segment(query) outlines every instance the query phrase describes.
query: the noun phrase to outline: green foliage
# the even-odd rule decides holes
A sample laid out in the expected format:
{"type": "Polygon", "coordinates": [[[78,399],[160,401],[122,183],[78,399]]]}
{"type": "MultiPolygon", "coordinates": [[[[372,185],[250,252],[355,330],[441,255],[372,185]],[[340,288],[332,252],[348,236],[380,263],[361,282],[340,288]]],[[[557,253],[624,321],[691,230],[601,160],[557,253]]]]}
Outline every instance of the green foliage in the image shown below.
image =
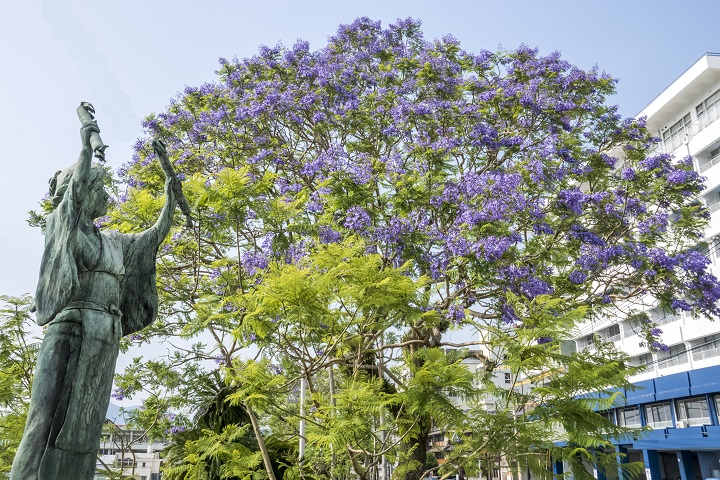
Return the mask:
{"type": "Polygon", "coordinates": [[[32,300],[28,295],[18,297],[0,296],[3,303],[0,312],[0,377],[0,474],[5,474],[9,472],[17,448],[21,439],[24,428],[32,385],[34,367],[40,343],[38,337],[32,331],[29,311],[32,300]]]}
{"type": "Polygon", "coordinates": [[[165,454],[166,466],[163,471],[166,477],[172,480],[186,480],[237,479],[254,478],[262,461],[259,452],[253,450],[246,445],[247,431],[249,426],[228,425],[219,432],[204,430],[193,437],[186,435],[171,446],[165,454]]]}

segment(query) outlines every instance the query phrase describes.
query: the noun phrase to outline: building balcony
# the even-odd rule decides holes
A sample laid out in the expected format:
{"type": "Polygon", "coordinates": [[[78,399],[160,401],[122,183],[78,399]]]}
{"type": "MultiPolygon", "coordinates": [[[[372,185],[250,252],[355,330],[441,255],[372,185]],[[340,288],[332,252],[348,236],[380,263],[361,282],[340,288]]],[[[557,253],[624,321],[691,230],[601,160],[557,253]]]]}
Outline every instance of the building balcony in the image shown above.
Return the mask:
{"type": "Polygon", "coordinates": [[[606,337],[604,340],[610,342],[619,342],[622,338],[620,334],[619,333],[614,335],[606,337]]]}
{"type": "Polygon", "coordinates": [[[706,350],[693,351],[693,361],[700,361],[720,356],[720,347],[714,347],[716,348],[704,349],[706,350]]]}
{"type": "Polygon", "coordinates": [[[716,202],[716,203],[708,205],[708,211],[711,215],[719,210],[720,210],[720,202],[716,202]]]}
{"type": "Polygon", "coordinates": [[[719,234],[720,234],[720,213],[718,213],[720,210],[720,203],[716,203],[708,207],[711,218],[709,223],[704,232],[705,238],[709,239],[719,234]]]}
{"type": "Polygon", "coordinates": [[[712,167],[720,163],[720,154],[710,158],[711,159],[706,162],[701,164],[699,166],[700,173],[703,173],[712,167]]]}

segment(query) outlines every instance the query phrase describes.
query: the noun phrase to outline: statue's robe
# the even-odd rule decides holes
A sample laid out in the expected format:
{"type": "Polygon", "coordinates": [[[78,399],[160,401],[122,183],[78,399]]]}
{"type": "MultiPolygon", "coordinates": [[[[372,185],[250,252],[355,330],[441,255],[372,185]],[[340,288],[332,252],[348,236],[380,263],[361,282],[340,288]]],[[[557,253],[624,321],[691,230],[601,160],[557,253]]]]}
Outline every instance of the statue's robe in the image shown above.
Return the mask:
{"type": "Polygon", "coordinates": [[[95,305],[92,298],[83,298],[77,271],[90,271],[94,262],[81,247],[87,245],[88,227],[79,225],[81,204],[71,181],[64,198],[47,220],[45,248],[35,300],[36,320],[40,326],[47,325],[46,334],[39,352],[25,432],[14,462],[11,476],[12,480],[84,480],[93,478],[96,464],[97,451],[108,406],[121,336],[135,332],[152,323],[157,313],[158,299],[155,281],[155,259],[158,247],[163,240],[153,228],[135,236],[113,232],[103,233],[99,244],[105,246],[106,255],[114,254],[114,263],[121,262],[124,271],[117,276],[120,285],[119,306],[95,305]]]}

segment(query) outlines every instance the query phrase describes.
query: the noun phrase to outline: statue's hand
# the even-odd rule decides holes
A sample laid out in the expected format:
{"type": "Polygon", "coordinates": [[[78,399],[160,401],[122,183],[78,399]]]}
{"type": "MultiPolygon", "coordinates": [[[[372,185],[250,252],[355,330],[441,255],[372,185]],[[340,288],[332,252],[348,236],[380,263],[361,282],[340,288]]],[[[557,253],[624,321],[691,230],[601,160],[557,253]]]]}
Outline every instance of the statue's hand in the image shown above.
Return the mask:
{"type": "Polygon", "coordinates": [[[155,138],[152,142],[152,146],[155,152],[158,156],[162,156],[166,154],[166,146],[164,142],[160,139],[159,138],[155,138]]]}
{"type": "Polygon", "coordinates": [[[96,120],[91,121],[86,123],[82,125],[81,130],[81,135],[82,143],[84,147],[91,148],[90,137],[93,131],[99,134],[100,130],[96,120]]]}

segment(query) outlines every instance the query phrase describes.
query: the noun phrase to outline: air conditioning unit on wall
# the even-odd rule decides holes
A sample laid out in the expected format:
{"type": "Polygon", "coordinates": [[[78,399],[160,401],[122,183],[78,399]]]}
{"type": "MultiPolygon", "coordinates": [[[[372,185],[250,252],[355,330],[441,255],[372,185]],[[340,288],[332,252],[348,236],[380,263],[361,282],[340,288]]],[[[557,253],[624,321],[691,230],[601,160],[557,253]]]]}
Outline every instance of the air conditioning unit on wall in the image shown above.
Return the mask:
{"type": "Polygon", "coordinates": [[[676,428],[685,428],[686,426],[686,425],[685,421],[681,420],[677,420],[676,423],[676,428]]]}

